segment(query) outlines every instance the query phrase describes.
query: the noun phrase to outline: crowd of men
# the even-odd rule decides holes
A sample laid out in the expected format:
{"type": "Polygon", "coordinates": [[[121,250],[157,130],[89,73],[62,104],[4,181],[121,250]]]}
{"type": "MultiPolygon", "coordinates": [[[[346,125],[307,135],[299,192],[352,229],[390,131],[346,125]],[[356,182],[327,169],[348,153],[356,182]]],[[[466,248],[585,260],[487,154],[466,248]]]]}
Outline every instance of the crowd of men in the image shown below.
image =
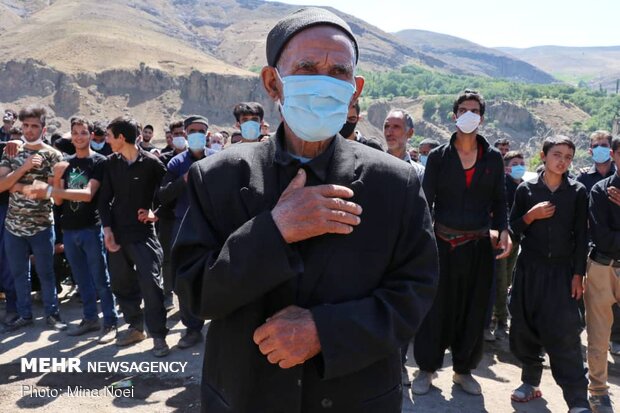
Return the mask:
{"type": "Polygon", "coordinates": [[[241,102],[233,110],[236,132],[211,132],[205,116],[193,115],[168,124],[164,149],[153,145],[154,128],[123,116],[102,124],[77,116],[70,121],[70,138],[46,135],[47,113],[41,105],[5,111],[0,136],[4,151],[0,163],[0,280],[6,303],[5,329],[9,332],[33,325],[31,265],[36,270],[47,326],[76,336],[98,331],[98,342],[126,346],[153,337],[153,356],[167,356],[167,314],[176,291],[185,332],[177,344],[182,349],[202,342],[204,321],[211,319],[202,380],[202,409],[209,412],[312,411],[333,407],[337,411],[400,412],[403,384],[419,395],[427,394],[449,348],[452,354],[454,382],[469,394],[480,395],[483,390],[471,373],[481,360],[484,340],[507,339],[522,368],[522,382],[509,397],[521,403],[541,396],[543,351],[549,355],[553,375],[571,412],[613,412],[607,386],[607,351],[620,355],[620,327],[614,326],[612,308],[620,299],[620,139],[603,130],[591,134],[592,167],[575,176],[569,172],[576,145],[561,134],[544,140],[540,155],[544,165],[533,180],[524,181],[526,159],[503,138],[492,146],[478,131],[485,118],[486,103],[480,93],[466,89],[453,104],[454,133],[446,144],[427,137],[414,148],[408,146],[414,135],[414,118],[404,109],[391,109],[384,120],[382,139],[363,136],[357,128],[364,78],[355,75],[359,46],[347,23],[324,9],[306,8],[284,18],[272,29],[267,40],[267,64],[260,76],[270,98],[279,103],[282,123],[270,135],[261,103],[241,102]],[[55,257],[64,253],[83,304],[83,320],[69,329],[60,315],[55,257]],[[588,339],[589,382],[580,347],[580,297],[584,296],[588,339]],[[413,381],[401,376],[411,341],[419,371],[413,381]],[[129,328],[117,333],[120,312],[129,328]]]}

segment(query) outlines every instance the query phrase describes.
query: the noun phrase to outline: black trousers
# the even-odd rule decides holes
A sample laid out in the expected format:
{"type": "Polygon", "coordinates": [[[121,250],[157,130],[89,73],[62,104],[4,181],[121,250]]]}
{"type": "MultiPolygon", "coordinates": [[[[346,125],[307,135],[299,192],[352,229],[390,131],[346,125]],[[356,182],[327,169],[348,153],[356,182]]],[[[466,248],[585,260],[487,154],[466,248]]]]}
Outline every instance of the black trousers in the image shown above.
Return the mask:
{"type": "Polygon", "coordinates": [[[476,368],[482,357],[483,347],[483,332],[486,311],[490,295],[493,272],[493,254],[489,238],[471,241],[452,250],[448,243],[437,238],[439,256],[440,274],[438,289],[433,305],[416,335],[414,343],[414,354],[416,362],[422,371],[434,372],[442,367],[445,350],[450,346],[453,360],[453,370],[460,374],[469,374],[471,370],[476,368]]]}
{"type": "Polygon", "coordinates": [[[588,408],[586,370],[582,356],[580,334],[582,330],[577,301],[571,297],[572,264],[566,260],[559,262],[550,262],[522,252],[518,258],[514,274],[512,291],[509,306],[512,317],[510,332],[510,348],[522,364],[522,381],[533,386],[540,385],[543,368],[542,364],[544,359],[541,355],[544,349],[549,356],[552,374],[556,382],[562,389],[564,398],[569,408],[578,407],[588,408]]]}
{"type": "Polygon", "coordinates": [[[109,266],[112,290],[117,299],[127,324],[136,329],[143,331],[145,322],[151,336],[155,338],[163,338],[167,335],[166,320],[166,311],[164,305],[163,283],[161,273],[162,249],[157,238],[153,235],[145,241],[121,243],[121,250],[109,254],[109,266]],[[140,307],[142,300],[144,300],[144,313],[140,307]]]}
{"type": "Polygon", "coordinates": [[[176,232],[174,230],[176,218],[174,217],[161,217],[158,222],[158,236],[163,252],[162,273],[163,277],[164,293],[168,294],[172,292],[174,288],[174,278],[171,265],[171,250],[174,239],[173,237],[176,232]]]}
{"type": "MultiPolygon", "coordinates": [[[[190,310],[187,302],[179,295],[177,295],[179,300],[179,312],[181,316],[181,321],[188,331],[202,331],[205,321],[193,315],[190,310]]],[[[177,219],[174,224],[173,231],[174,238],[175,240],[181,225],[181,221],[177,219]]],[[[171,266],[172,280],[173,287],[176,280],[176,268],[171,266]]]]}

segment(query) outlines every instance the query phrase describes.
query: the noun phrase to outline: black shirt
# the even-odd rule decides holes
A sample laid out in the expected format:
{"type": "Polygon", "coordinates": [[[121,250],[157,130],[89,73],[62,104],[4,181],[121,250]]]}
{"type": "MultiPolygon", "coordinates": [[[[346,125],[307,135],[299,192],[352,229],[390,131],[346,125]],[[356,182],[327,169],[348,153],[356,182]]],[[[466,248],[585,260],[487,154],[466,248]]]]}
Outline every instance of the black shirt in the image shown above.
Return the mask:
{"type": "Polygon", "coordinates": [[[576,179],[579,182],[583,184],[586,188],[588,194],[589,194],[594,185],[601,180],[611,176],[616,172],[616,168],[612,160],[611,165],[609,170],[606,176],[602,176],[597,170],[595,165],[592,165],[588,171],[580,174],[576,179]]]}
{"type": "MultiPolygon", "coordinates": [[[[103,169],[106,158],[98,153],[94,153],[86,158],[79,158],[75,155],[69,156],[66,160],[69,164],[64,173],[63,177],[66,189],[81,189],[85,188],[91,179],[101,182],[103,181],[103,169]]],[[[91,202],[81,202],[64,200],[62,206],[62,228],[65,230],[75,230],[100,225],[100,220],[97,208],[97,195],[99,190],[91,202]]]]}
{"type": "Polygon", "coordinates": [[[92,149],[96,152],[106,157],[112,154],[113,152],[110,145],[106,142],[105,142],[102,148],[98,150],[96,149],[92,149]]]}
{"type": "MultiPolygon", "coordinates": [[[[166,203],[161,199],[161,205],[157,213],[157,217],[162,218],[175,219],[175,211],[174,213],[176,202],[174,201],[166,203]]],[[[163,163],[166,168],[171,159],[178,154],[175,150],[163,152],[158,159],[163,163]]],[[[166,179],[162,180],[162,184],[165,184],[165,180],[166,179]]],[[[178,152],[180,153],[184,151],[178,152]]]]}
{"type": "Polygon", "coordinates": [[[462,230],[476,230],[488,227],[501,231],[507,229],[507,218],[504,163],[498,150],[490,146],[484,137],[477,135],[477,141],[483,152],[475,164],[475,172],[470,186],[467,188],[465,173],[454,142],[457,134],[453,134],[450,142],[433,149],[429,155],[424,175],[423,186],[427,200],[435,221],[453,229],[462,230]]]}
{"type": "Polygon", "coordinates": [[[531,181],[520,184],[517,189],[513,206],[510,217],[511,228],[516,236],[521,238],[522,253],[531,255],[540,258],[551,259],[572,260],[574,274],[585,275],[587,252],[587,193],[584,185],[565,176],[555,192],[551,192],[544,182],[542,172],[538,177],[531,181]],[[549,218],[536,220],[529,225],[524,222],[523,217],[534,205],[549,200],[556,208],[553,216],[549,218]]]}
{"type": "Polygon", "coordinates": [[[593,187],[590,193],[590,201],[589,215],[590,229],[592,240],[597,251],[611,258],[620,259],[620,207],[612,202],[608,198],[607,191],[608,187],[612,186],[620,188],[620,177],[616,174],[596,183],[593,187]]]}
{"type": "Polygon", "coordinates": [[[522,180],[518,183],[514,181],[512,177],[507,173],[505,177],[506,187],[506,197],[507,205],[508,209],[507,210],[509,214],[514,202],[515,194],[517,188],[519,184],[523,182],[522,180]]]}
{"type": "Polygon", "coordinates": [[[130,164],[118,152],[108,157],[105,163],[103,186],[99,192],[99,209],[102,225],[106,227],[111,227],[118,243],[144,241],[154,235],[154,227],[152,223],[144,224],[137,220],[138,209],[155,209],[154,200],[162,179],[167,169],[156,156],[139,149],[137,159],[130,164]]]}

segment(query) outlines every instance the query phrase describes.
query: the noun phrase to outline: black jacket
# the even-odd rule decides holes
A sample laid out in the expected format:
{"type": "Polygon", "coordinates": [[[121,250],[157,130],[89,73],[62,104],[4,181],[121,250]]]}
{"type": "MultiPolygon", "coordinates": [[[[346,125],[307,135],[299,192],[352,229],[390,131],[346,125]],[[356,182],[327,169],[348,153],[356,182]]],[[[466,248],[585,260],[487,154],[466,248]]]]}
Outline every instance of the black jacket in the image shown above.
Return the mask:
{"type": "Polygon", "coordinates": [[[363,207],[361,224],[349,235],[325,235],[289,245],[285,243],[270,214],[282,191],[277,182],[281,165],[274,163],[278,133],[268,141],[249,145],[234,145],[216,156],[197,161],[190,169],[188,184],[190,207],[184,219],[173,250],[173,260],[178,268],[176,288],[181,300],[186,300],[195,315],[212,320],[207,337],[202,382],[202,410],[209,413],[228,412],[319,412],[328,407],[337,412],[400,412],[402,398],[400,347],[410,341],[432,303],[438,278],[437,251],[427,206],[417,176],[407,164],[386,154],[337,136],[326,178],[326,182],[348,186],[356,192],[353,200],[363,207]],[[291,304],[312,310],[323,351],[302,366],[284,370],[269,363],[252,340],[253,333],[270,315],[291,304]]]}
{"type": "Polygon", "coordinates": [[[573,274],[585,275],[587,255],[587,192],[584,185],[565,176],[560,185],[554,192],[549,191],[542,178],[543,173],[533,180],[521,183],[517,189],[510,219],[511,227],[514,233],[521,241],[521,253],[534,258],[549,260],[570,260],[573,265],[573,274]],[[550,218],[537,220],[528,225],[524,222],[523,217],[534,205],[548,200],[556,206],[554,215],[550,218]]]}
{"type": "Polygon", "coordinates": [[[464,170],[454,142],[457,134],[453,134],[450,142],[433,149],[429,155],[424,174],[424,191],[435,221],[453,229],[462,230],[475,230],[487,227],[501,231],[507,229],[507,210],[506,205],[504,164],[501,155],[498,150],[490,146],[484,137],[477,135],[478,144],[482,146],[482,155],[475,164],[476,169],[470,187],[467,188],[464,170]]]}
{"type": "Polygon", "coordinates": [[[596,183],[593,187],[590,193],[590,204],[589,213],[590,231],[592,236],[592,240],[597,251],[611,258],[618,260],[620,259],[620,207],[609,200],[607,192],[610,185],[620,189],[620,177],[616,174],[596,183]]]}

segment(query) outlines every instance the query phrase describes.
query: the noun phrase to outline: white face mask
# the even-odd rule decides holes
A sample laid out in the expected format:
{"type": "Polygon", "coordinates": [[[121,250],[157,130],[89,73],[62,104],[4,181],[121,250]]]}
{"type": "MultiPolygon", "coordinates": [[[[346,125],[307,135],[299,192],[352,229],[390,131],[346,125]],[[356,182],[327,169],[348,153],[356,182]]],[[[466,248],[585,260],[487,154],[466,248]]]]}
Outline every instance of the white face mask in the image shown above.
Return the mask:
{"type": "Polygon", "coordinates": [[[478,127],[481,120],[481,116],[470,111],[466,112],[456,119],[456,125],[458,129],[467,134],[474,132],[478,127]]]}
{"type": "Polygon", "coordinates": [[[43,143],[43,133],[41,133],[41,134],[37,140],[33,141],[29,141],[22,135],[21,139],[24,143],[28,145],[35,146],[43,143]]]}
{"type": "Polygon", "coordinates": [[[187,144],[187,142],[184,136],[177,136],[172,138],[172,143],[175,148],[179,150],[183,150],[186,148],[187,144]]]}
{"type": "Polygon", "coordinates": [[[215,143],[211,145],[210,149],[214,150],[214,151],[218,152],[222,150],[222,145],[218,143],[215,143]]]}

